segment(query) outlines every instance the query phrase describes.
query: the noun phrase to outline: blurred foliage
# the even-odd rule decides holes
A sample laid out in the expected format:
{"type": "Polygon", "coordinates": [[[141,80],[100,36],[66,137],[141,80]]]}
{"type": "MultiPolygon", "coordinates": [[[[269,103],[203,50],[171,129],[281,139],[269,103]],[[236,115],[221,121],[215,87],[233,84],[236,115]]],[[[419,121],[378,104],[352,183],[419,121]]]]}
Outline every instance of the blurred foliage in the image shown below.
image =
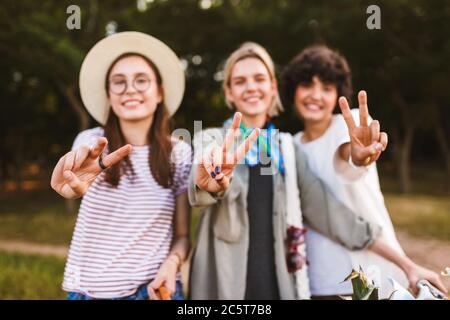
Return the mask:
{"type": "MultiPolygon", "coordinates": [[[[193,130],[193,120],[203,120],[203,127],[220,125],[232,112],[225,107],[221,91],[220,71],[225,58],[244,41],[256,41],[266,47],[276,61],[278,71],[305,46],[316,43],[324,43],[340,51],[347,56],[353,71],[355,91],[364,88],[369,92],[369,106],[373,118],[380,119],[383,129],[389,133],[392,144],[384,158],[388,160],[398,158],[399,167],[412,159],[442,158],[450,176],[450,92],[449,88],[450,26],[450,1],[406,0],[382,1],[344,0],[340,1],[310,0],[145,0],[129,1],[107,0],[56,1],[6,0],[0,4],[0,103],[3,115],[0,119],[0,180],[14,178],[20,182],[20,168],[32,161],[50,170],[59,157],[70,148],[72,141],[79,130],[96,125],[83,108],[79,97],[77,80],[82,60],[89,49],[110,30],[117,32],[129,30],[141,31],[157,37],[172,47],[187,65],[187,88],[182,106],[174,118],[176,126],[193,130]],[[74,3],[81,8],[81,30],[68,30],[66,26],[66,8],[74,3]],[[381,30],[370,30],[366,27],[367,7],[375,3],[381,7],[381,30]]],[[[301,123],[295,116],[290,105],[285,105],[286,113],[274,121],[285,131],[295,132],[301,129],[301,123]]],[[[408,167],[402,175],[409,175],[408,167]]]]}

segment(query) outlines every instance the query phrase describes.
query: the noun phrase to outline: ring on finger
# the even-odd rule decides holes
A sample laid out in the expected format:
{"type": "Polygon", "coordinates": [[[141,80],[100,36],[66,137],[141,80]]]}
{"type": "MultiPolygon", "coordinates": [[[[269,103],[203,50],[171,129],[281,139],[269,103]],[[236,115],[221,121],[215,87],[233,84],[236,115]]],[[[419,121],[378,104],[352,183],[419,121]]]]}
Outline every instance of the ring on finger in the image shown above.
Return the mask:
{"type": "Polygon", "coordinates": [[[98,158],[98,163],[100,167],[102,170],[106,170],[108,167],[104,165],[102,158],[102,156],[101,154],[98,158]]]}

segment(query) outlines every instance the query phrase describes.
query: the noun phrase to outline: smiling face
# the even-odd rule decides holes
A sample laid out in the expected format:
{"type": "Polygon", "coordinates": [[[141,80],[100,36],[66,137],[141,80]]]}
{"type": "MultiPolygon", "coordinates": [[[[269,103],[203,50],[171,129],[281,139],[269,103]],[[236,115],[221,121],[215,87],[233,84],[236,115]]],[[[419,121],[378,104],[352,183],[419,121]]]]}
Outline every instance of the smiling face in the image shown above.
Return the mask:
{"type": "Polygon", "coordinates": [[[121,121],[130,121],[132,122],[146,120],[153,117],[158,104],[162,102],[162,91],[157,82],[157,78],[155,72],[146,60],[139,56],[131,55],[133,56],[127,56],[117,61],[112,68],[109,74],[108,97],[113,111],[121,121]],[[120,88],[124,89],[122,94],[120,88]]]}
{"type": "Polygon", "coordinates": [[[296,89],[294,99],[295,103],[295,107],[299,115],[304,119],[305,123],[328,121],[331,119],[333,111],[337,103],[338,94],[336,84],[325,83],[320,80],[318,76],[313,76],[311,83],[305,84],[299,84],[296,89]]]}
{"type": "Polygon", "coordinates": [[[277,87],[276,80],[272,79],[267,68],[263,62],[256,58],[251,57],[240,60],[234,64],[231,70],[229,83],[225,88],[225,93],[226,99],[236,107],[237,111],[241,112],[244,117],[254,117],[262,114],[266,115],[269,109],[277,91],[277,87]]]}

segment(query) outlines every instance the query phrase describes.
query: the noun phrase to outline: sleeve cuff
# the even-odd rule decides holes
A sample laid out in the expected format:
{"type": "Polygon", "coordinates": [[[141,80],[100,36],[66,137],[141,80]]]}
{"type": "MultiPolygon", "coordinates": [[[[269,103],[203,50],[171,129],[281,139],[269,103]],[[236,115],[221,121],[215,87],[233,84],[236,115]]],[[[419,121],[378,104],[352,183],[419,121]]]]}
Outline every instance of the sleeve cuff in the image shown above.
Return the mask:
{"type": "Polygon", "coordinates": [[[350,183],[358,180],[362,178],[366,175],[368,171],[368,167],[364,166],[357,166],[352,162],[351,155],[348,161],[343,160],[339,157],[337,149],[334,158],[334,168],[337,175],[344,183],[350,183]]]}
{"type": "Polygon", "coordinates": [[[379,225],[372,225],[370,228],[370,236],[368,241],[364,247],[364,249],[366,249],[372,245],[381,235],[383,230],[381,226],[379,225]]]}

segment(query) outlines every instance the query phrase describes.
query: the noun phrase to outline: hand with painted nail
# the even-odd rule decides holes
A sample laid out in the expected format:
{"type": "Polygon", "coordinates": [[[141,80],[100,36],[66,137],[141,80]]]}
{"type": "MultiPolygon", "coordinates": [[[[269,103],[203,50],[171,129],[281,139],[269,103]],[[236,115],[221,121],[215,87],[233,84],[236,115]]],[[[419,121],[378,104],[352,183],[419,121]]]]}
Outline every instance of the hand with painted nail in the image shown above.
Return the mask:
{"type": "Polygon", "coordinates": [[[196,180],[196,185],[200,188],[209,192],[215,193],[223,191],[228,188],[233,171],[240,160],[244,158],[246,154],[257,139],[260,132],[259,128],[254,129],[252,133],[237,147],[235,152],[230,152],[234,141],[239,132],[242,115],[241,113],[237,112],[234,116],[231,127],[227,131],[223,145],[219,147],[212,148],[210,152],[204,156],[198,166],[196,180]]]}
{"type": "Polygon", "coordinates": [[[360,123],[357,127],[352,116],[349,105],[345,97],[339,97],[339,105],[348,128],[348,130],[350,137],[350,154],[353,163],[358,166],[366,166],[378,160],[382,152],[386,149],[388,141],[388,135],[384,132],[380,132],[380,121],[374,120],[368,125],[369,115],[367,101],[367,95],[365,91],[360,91],[358,95],[360,123]]]}
{"type": "Polygon", "coordinates": [[[91,147],[85,146],[81,146],[77,149],[69,152],[60,159],[54,169],[51,179],[51,187],[62,196],[68,199],[75,199],[83,196],[89,187],[99,174],[105,169],[117,163],[128,155],[132,149],[131,145],[126,145],[118,149],[102,158],[101,156],[107,144],[107,138],[99,138],[95,146],[91,147]]]}

